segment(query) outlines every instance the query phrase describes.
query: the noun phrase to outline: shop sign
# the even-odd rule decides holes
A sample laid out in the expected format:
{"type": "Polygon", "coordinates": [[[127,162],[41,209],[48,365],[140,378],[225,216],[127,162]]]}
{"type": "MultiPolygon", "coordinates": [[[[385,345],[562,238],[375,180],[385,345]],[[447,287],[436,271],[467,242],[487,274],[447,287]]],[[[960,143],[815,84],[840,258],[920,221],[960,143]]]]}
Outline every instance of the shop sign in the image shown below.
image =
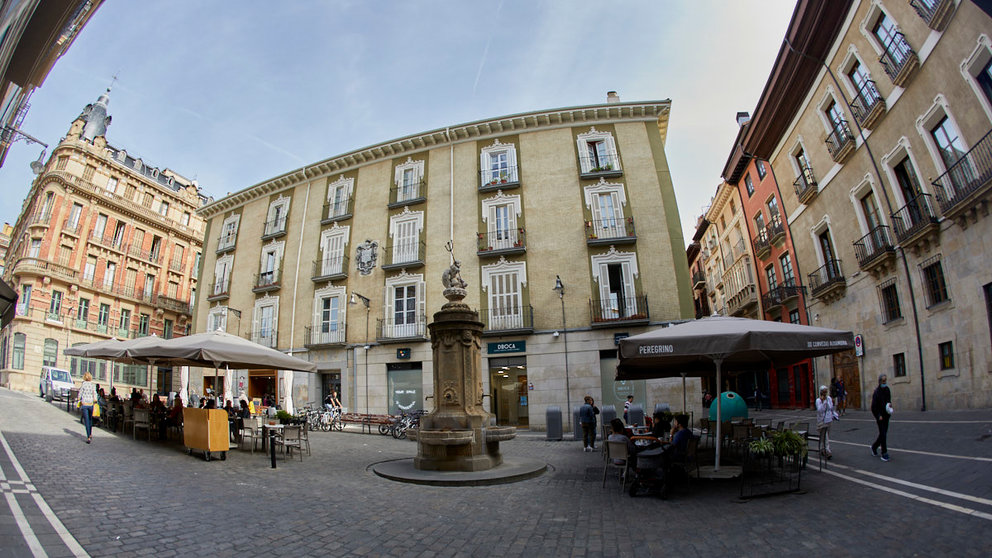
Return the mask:
{"type": "Polygon", "coordinates": [[[620,341],[630,336],[630,334],[626,332],[622,332],[624,333],[615,333],[614,336],[614,344],[615,346],[619,346],[620,341]]]}
{"type": "Polygon", "coordinates": [[[488,343],[487,351],[489,355],[498,354],[525,352],[526,348],[525,342],[523,339],[518,341],[488,343]]]}

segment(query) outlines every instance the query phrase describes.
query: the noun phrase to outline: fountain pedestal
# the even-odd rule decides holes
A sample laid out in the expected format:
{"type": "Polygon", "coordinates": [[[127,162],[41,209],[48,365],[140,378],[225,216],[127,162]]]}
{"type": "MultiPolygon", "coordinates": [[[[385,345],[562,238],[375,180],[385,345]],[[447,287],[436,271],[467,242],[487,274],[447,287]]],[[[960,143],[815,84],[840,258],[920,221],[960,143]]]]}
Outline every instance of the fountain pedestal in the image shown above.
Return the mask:
{"type": "Polygon", "coordinates": [[[409,433],[418,443],[418,453],[414,461],[415,469],[433,471],[484,471],[500,465],[503,461],[499,448],[499,441],[512,439],[515,435],[515,428],[490,426],[490,414],[482,408],[483,387],[481,365],[481,338],[484,325],[478,318],[478,314],[460,301],[465,295],[465,289],[448,287],[443,294],[450,300],[434,316],[434,321],[428,326],[431,334],[434,366],[434,409],[421,418],[420,429],[409,433]]]}

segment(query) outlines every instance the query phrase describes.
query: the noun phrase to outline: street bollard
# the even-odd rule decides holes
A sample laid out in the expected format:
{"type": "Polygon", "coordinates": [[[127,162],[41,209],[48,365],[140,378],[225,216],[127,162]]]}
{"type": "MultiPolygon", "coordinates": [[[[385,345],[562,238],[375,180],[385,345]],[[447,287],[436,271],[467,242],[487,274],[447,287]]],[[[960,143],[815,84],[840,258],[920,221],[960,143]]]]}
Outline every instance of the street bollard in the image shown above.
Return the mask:
{"type": "Polygon", "coordinates": [[[271,463],[271,468],[276,469],[276,462],[275,439],[275,433],[274,429],[269,429],[269,440],[271,463]]]}

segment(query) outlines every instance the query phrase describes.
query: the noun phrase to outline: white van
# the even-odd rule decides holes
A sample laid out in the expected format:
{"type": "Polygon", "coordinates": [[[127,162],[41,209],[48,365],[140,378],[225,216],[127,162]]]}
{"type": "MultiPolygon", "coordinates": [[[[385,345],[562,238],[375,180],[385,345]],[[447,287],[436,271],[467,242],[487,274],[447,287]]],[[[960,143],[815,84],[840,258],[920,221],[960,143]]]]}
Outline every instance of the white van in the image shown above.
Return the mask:
{"type": "Polygon", "coordinates": [[[39,390],[41,397],[46,397],[50,394],[53,399],[62,399],[68,396],[70,390],[76,387],[68,371],[48,366],[43,366],[40,377],[39,390]]]}

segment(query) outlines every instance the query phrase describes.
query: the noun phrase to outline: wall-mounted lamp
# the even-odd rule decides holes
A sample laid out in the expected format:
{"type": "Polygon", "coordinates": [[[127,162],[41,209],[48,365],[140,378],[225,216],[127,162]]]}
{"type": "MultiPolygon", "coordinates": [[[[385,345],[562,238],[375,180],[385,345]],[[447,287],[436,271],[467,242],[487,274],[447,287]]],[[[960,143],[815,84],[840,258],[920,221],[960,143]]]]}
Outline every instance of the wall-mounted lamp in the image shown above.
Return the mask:
{"type": "Polygon", "coordinates": [[[559,331],[554,331],[553,334],[554,337],[559,337],[560,335],[559,331]]]}

